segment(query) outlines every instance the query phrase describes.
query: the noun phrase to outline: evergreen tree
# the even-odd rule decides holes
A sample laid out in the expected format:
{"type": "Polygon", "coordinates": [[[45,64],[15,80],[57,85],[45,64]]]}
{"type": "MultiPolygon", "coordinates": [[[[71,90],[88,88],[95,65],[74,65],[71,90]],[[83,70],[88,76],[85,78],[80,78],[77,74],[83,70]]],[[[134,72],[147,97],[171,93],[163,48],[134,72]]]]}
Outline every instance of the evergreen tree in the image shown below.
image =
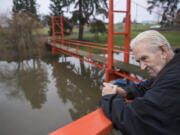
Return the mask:
{"type": "Polygon", "coordinates": [[[29,11],[34,14],[37,15],[37,11],[36,7],[37,5],[36,0],[30,0],[30,1],[29,5],[30,3],[29,7],[30,7],[29,11]]]}
{"type": "Polygon", "coordinates": [[[23,0],[13,0],[13,10],[12,8],[13,13],[17,13],[24,9],[25,7],[23,0]]]}
{"type": "Polygon", "coordinates": [[[69,0],[51,0],[50,9],[51,10],[51,14],[55,15],[56,16],[63,15],[64,11],[63,12],[64,7],[67,7],[69,2],[67,1],[69,0]]]}
{"type": "Polygon", "coordinates": [[[13,0],[13,6],[12,10],[14,14],[17,13],[25,12],[29,14],[31,14],[37,16],[37,12],[36,7],[37,5],[36,0],[13,0]]]}
{"type": "MultiPolygon", "coordinates": [[[[63,16],[63,22],[64,34],[69,34],[73,31],[72,30],[73,27],[66,22],[69,21],[71,21],[66,17],[64,15],[64,11],[66,7],[67,9],[69,5],[69,1],[67,0],[51,0],[50,7],[51,13],[49,17],[48,16],[46,17],[49,21],[48,22],[50,30],[49,29],[49,34],[52,35],[52,26],[51,17],[52,15],[57,16],[61,16],[59,15],[63,16]],[[68,20],[66,21],[64,20],[68,20]]],[[[57,26],[55,26],[55,30],[58,31],[60,31],[60,28],[57,26]]]]}

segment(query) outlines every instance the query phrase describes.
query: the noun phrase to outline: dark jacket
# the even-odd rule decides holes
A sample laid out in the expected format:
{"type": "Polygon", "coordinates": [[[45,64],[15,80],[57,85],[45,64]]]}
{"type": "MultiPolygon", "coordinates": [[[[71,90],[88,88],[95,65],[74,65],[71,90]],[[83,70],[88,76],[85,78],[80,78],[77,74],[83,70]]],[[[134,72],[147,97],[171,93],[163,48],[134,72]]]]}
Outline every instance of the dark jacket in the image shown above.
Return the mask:
{"type": "Polygon", "coordinates": [[[174,57],[159,73],[156,78],[152,79],[140,84],[126,87],[124,88],[128,91],[127,98],[135,99],[131,103],[127,103],[121,96],[117,94],[108,95],[101,97],[101,106],[104,112],[107,116],[112,122],[115,128],[120,130],[124,135],[180,135],[180,50],[176,50],[176,53],[174,57]]]}

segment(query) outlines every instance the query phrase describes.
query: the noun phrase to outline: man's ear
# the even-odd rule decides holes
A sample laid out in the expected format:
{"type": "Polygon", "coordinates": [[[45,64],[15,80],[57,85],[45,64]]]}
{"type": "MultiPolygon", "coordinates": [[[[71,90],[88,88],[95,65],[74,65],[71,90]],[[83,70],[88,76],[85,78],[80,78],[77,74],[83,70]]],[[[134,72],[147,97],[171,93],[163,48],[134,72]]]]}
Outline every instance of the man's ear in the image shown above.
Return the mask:
{"type": "Polygon", "coordinates": [[[166,47],[168,46],[162,45],[160,46],[159,47],[162,52],[163,59],[164,57],[166,59],[168,55],[169,49],[166,47]]]}

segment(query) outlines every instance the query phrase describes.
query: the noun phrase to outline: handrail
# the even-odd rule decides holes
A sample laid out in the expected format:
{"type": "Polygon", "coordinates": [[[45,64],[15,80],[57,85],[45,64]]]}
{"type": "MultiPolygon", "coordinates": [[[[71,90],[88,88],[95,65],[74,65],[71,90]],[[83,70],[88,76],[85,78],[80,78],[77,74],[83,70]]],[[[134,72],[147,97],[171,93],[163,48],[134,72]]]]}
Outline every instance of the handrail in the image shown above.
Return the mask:
{"type": "Polygon", "coordinates": [[[105,116],[102,110],[102,108],[100,108],[92,112],[69,124],[48,134],[49,135],[107,135],[113,128],[112,122],[105,116]]]}
{"type": "MultiPolygon", "coordinates": [[[[74,40],[70,41],[72,40],[64,40],[64,43],[68,45],[68,44],[78,46],[84,46],[90,48],[98,49],[99,50],[108,51],[108,48],[107,48],[100,46],[101,47],[95,46],[84,44],[71,42],[74,40]]],[[[125,53],[126,55],[126,53],[131,55],[131,52],[123,51],[116,49],[114,49],[113,52],[120,53],[125,53]]],[[[56,39],[57,42],[61,42],[61,40],[60,39],[56,39]]],[[[86,43],[88,43],[87,41],[86,43]]]]}
{"type": "MultiPolygon", "coordinates": [[[[64,40],[71,41],[81,43],[85,43],[89,44],[102,46],[107,47],[109,45],[100,43],[91,42],[87,41],[89,42],[85,41],[81,41],[75,40],[70,39],[72,40],[66,39],[64,40]]],[[[124,49],[124,47],[115,45],[114,48],[124,49]]]]}

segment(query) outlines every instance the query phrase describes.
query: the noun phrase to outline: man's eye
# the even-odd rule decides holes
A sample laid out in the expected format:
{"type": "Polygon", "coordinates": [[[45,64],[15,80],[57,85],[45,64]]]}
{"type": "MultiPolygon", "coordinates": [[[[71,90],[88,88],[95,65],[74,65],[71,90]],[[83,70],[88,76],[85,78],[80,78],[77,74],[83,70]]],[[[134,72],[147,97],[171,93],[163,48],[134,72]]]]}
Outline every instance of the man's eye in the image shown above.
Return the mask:
{"type": "Polygon", "coordinates": [[[147,60],[147,56],[142,56],[144,57],[141,57],[142,62],[143,61],[147,60]]]}

